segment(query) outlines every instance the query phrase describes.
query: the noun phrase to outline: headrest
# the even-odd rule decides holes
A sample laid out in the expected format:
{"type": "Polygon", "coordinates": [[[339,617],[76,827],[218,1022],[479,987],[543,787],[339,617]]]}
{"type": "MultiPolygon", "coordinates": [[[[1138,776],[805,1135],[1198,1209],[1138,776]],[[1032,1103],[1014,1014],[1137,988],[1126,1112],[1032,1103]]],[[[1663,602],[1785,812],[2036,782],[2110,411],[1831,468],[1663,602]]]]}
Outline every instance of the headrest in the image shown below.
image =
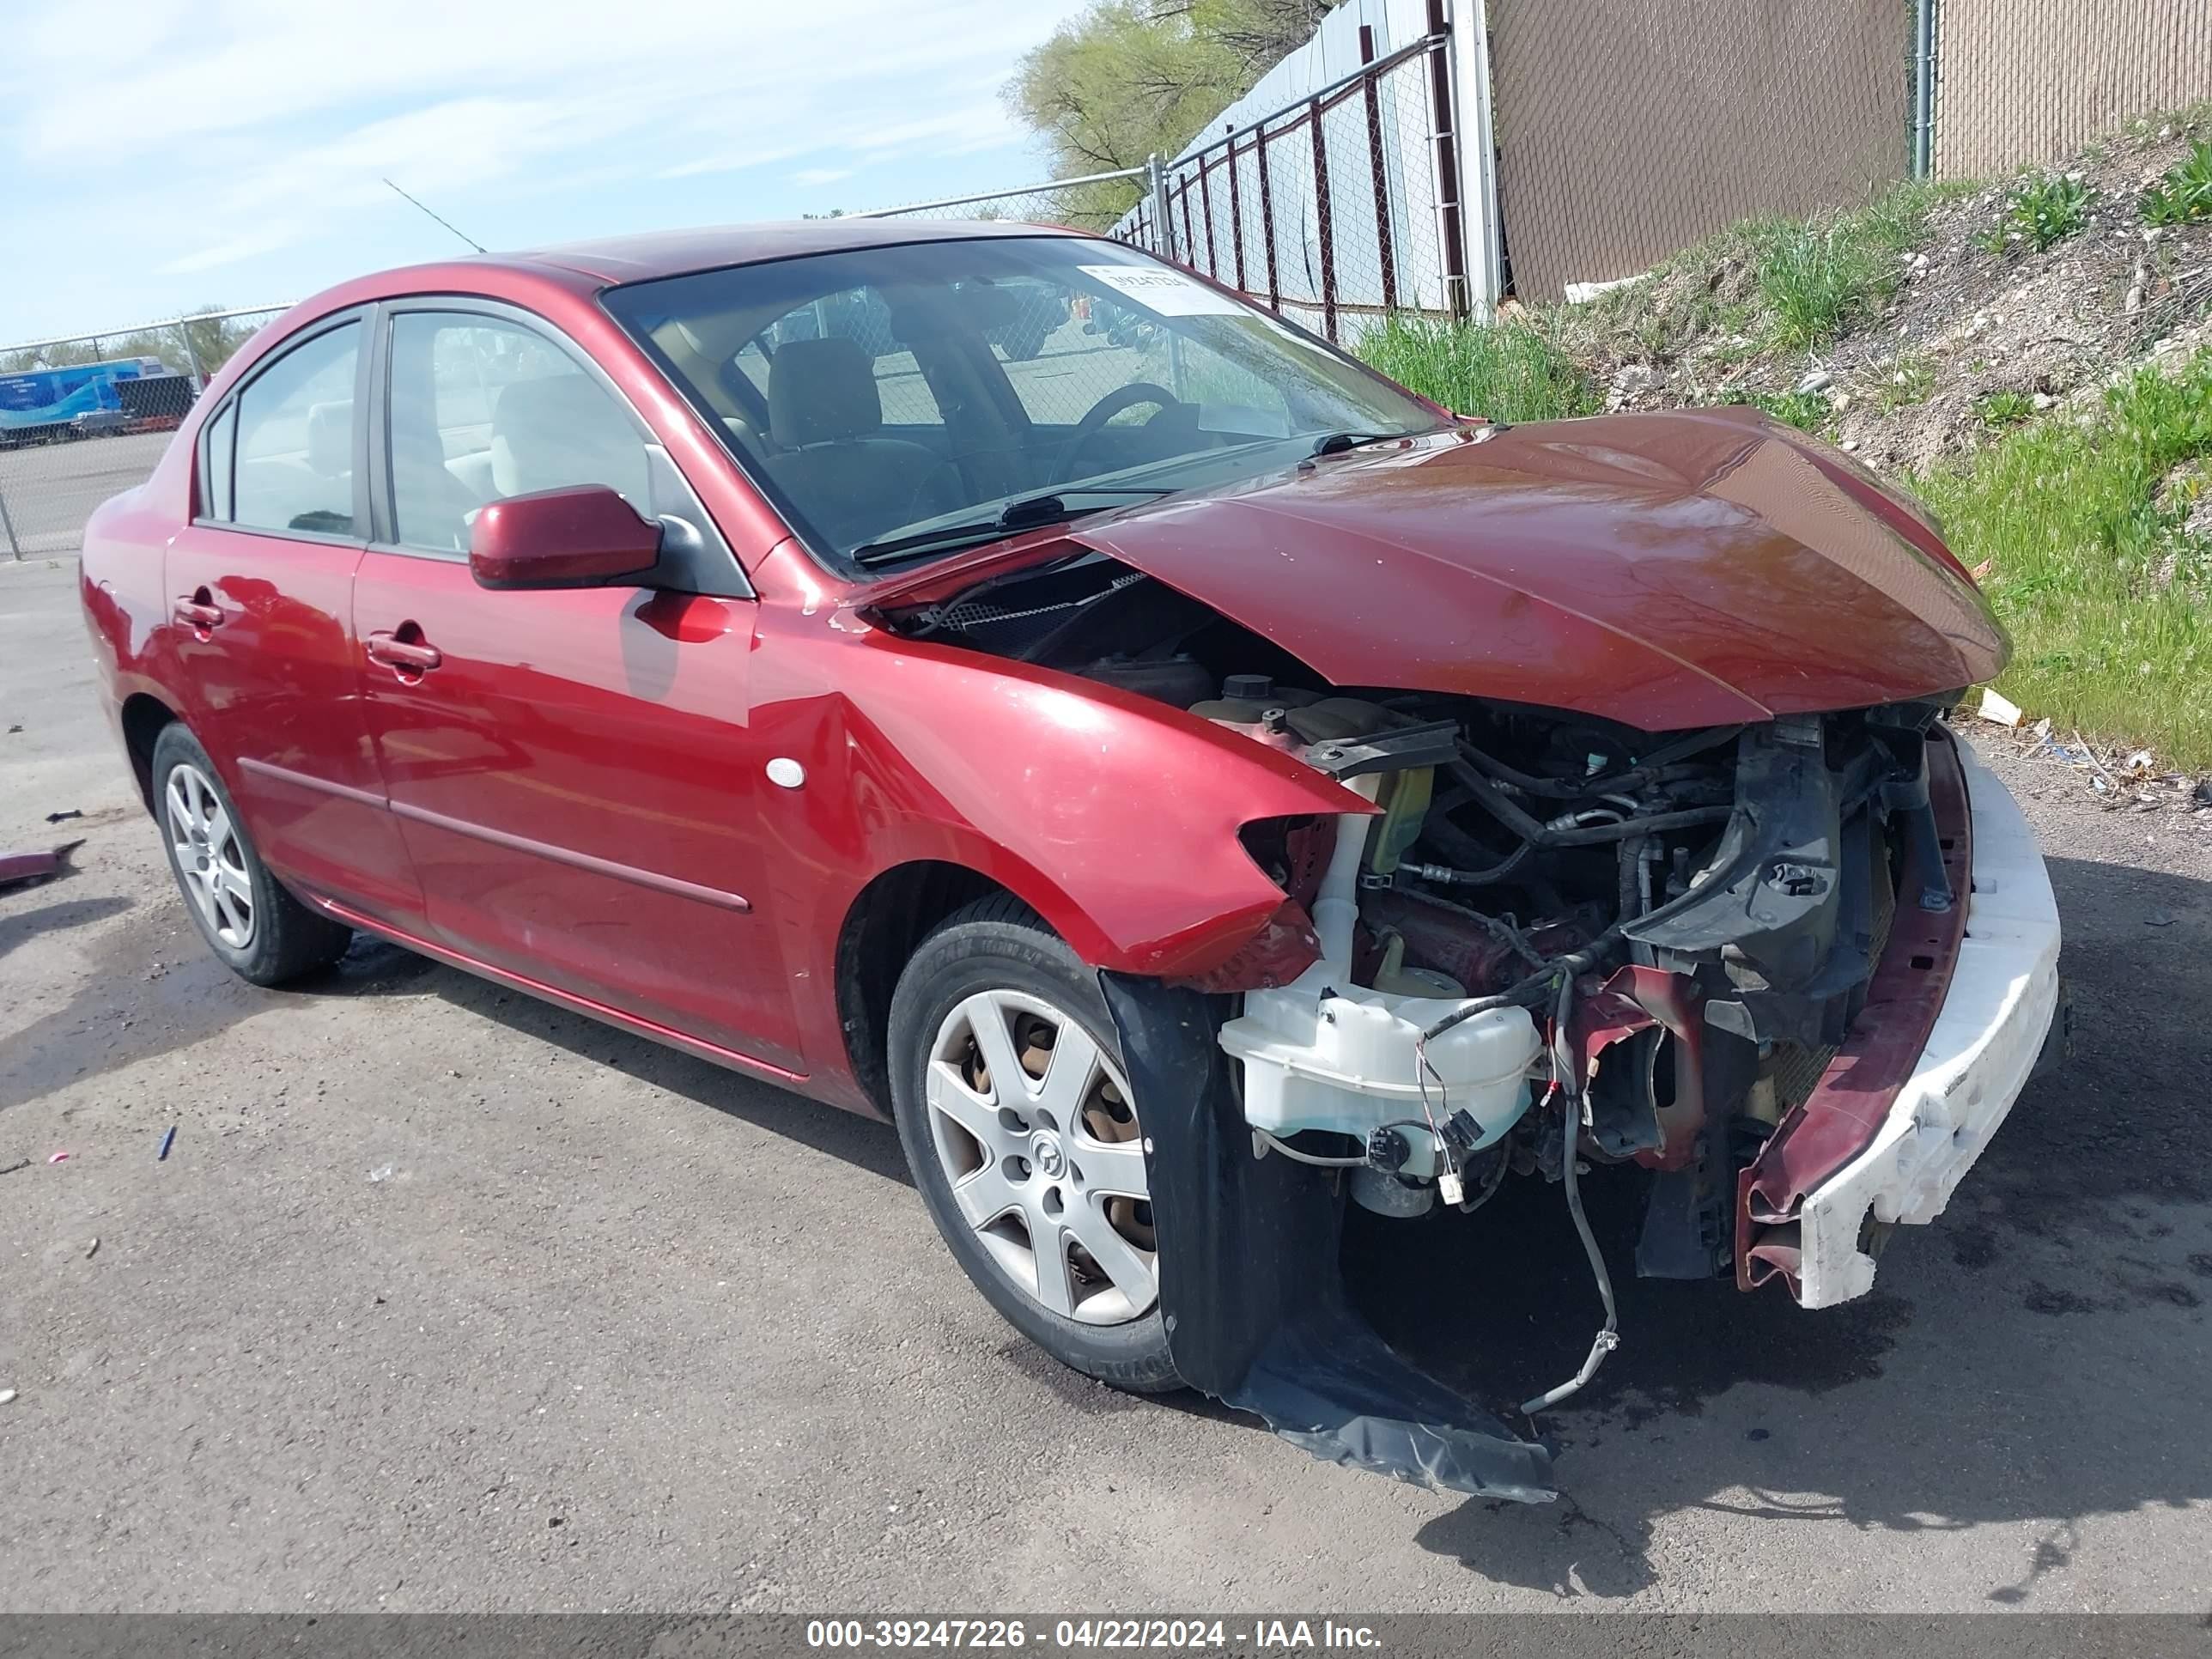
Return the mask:
{"type": "Polygon", "coordinates": [[[307,430],[307,459],[312,470],[323,476],[335,477],[346,475],[353,466],[353,401],[349,398],[316,403],[310,406],[307,430]]]}
{"type": "Polygon", "coordinates": [[[848,337],[791,341],[776,348],[770,364],[767,397],[770,432],[776,443],[787,448],[876,434],[882,427],[882,409],[872,359],[858,343],[848,337]]]}
{"type": "Polygon", "coordinates": [[[608,392],[588,376],[577,373],[516,381],[501,389],[494,410],[491,432],[494,483],[502,496],[590,483],[604,483],[642,503],[645,462],[644,446],[608,392]]]}

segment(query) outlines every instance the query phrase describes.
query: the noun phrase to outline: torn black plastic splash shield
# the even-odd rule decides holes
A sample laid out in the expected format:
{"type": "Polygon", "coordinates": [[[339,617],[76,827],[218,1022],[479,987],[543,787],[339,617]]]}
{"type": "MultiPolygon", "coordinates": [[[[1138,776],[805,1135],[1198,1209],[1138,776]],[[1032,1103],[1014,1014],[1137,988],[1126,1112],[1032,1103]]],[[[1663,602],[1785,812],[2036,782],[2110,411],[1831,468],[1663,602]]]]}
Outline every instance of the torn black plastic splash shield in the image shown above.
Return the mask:
{"type": "Polygon", "coordinates": [[[1152,1214],[1159,1246],[1161,1301],[1171,1356],[1186,1383],[1263,1419],[1279,1435],[1319,1457],[1433,1487],[1526,1502],[1553,1500],[1549,1451],[1407,1363],[1346,1303],[1339,1262],[1342,1202],[1326,1175],[1280,1157],[1255,1159],[1206,996],[1154,981],[1103,971],[1099,977],[1149,1139],[1152,1214]]]}

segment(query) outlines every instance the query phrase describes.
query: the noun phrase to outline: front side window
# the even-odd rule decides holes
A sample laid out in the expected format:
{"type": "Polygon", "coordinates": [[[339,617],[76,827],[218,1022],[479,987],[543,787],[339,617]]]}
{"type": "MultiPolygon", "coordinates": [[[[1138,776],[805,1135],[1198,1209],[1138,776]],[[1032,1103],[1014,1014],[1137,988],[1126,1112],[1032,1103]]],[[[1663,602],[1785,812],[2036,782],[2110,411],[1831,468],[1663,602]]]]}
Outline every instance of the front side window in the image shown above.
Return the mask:
{"type": "Polygon", "coordinates": [[[356,383],[362,325],[349,322],[287,352],[249,383],[237,398],[233,519],[240,527],[342,536],[355,534],[353,465],[356,383]]]}
{"type": "Polygon", "coordinates": [[[650,458],[646,441],[617,398],[568,354],[539,333],[515,323],[465,313],[405,311],[392,319],[390,346],[389,451],[395,538],[402,545],[438,552],[465,551],[477,513],[489,501],[536,491],[586,484],[611,487],[643,515],[653,513],[650,458]]]}
{"type": "Polygon", "coordinates": [[[848,572],[930,557],[985,538],[997,517],[1050,510],[1063,517],[1258,475],[1344,442],[1432,432],[1443,423],[1433,411],[1329,347],[1139,251],[1087,238],[1003,237],[865,248],[732,267],[617,288],[602,297],[610,313],[663,368],[816,553],[848,572]]]}

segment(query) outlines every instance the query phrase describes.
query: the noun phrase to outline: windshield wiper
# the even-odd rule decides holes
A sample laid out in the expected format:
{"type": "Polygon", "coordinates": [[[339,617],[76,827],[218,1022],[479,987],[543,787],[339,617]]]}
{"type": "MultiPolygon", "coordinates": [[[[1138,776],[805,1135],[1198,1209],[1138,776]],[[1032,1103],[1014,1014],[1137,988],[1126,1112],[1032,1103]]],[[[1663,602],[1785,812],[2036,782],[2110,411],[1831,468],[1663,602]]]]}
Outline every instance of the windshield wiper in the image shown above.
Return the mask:
{"type": "Polygon", "coordinates": [[[1369,444],[1395,440],[1409,435],[1405,434],[1352,431],[1338,431],[1323,434],[1315,440],[1309,453],[1311,456],[1319,457],[1340,453],[1369,444]]]}
{"type": "Polygon", "coordinates": [[[1024,530],[1067,520],[1102,508],[1073,505],[1075,498],[1109,497],[1132,501],[1150,500],[1174,492],[1164,488],[1106,487],[1062,489],[1017,499],[990,518],[940,526],[856,546],[848,556],[856,564],[869,565],[920,550],[985,542],[1024,530]]]}

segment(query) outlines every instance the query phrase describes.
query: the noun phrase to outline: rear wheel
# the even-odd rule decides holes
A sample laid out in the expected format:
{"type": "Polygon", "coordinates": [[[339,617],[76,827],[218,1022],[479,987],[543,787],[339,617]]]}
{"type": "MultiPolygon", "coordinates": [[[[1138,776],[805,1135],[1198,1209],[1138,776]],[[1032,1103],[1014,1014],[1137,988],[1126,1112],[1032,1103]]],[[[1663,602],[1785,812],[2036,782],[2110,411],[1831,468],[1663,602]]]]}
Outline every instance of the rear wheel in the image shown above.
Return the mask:
{"type": "Polygon", "coordinates": [[[1144,1138],[1097,976],[1027,909],[1009,898],[990,898],[957,913],[925,941],[902,974],[891,1002],[890,1042],[895,1117],[916,1185],[954,1256],[1003,1317],[1064,1364],[1116,1386],[1146,1393],[1177,1387],[1158,1300],[1158,1272],[1144,1138]]]}
{"type": "Polygon", "coordinates": [[[193,921],[214,953],[240,976],[258,985],[278,986],[337,960],[350,943],[351,930],[310,909],[283,887],[260,861],[239,813],[204,749],[181,722],[164,727],[155,744],[151,770],[155,808],[171,866],[193,921]]]}

